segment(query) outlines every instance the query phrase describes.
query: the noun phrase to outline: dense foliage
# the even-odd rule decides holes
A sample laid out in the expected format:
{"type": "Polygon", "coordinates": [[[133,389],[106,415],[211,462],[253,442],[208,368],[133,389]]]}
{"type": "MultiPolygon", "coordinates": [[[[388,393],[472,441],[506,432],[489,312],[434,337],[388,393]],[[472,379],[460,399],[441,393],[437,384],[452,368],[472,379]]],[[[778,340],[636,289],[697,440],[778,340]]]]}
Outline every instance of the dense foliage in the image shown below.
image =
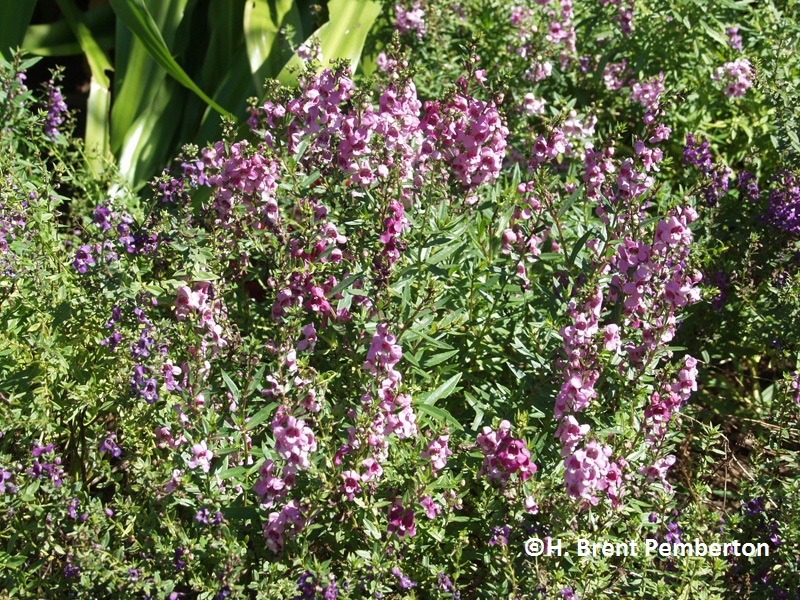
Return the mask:
{"type": "MultiPolygon", "coordinates": [[[[276,76],[202,147],[188,125],[161,137],[163,112],[140,105],[152,139],[186,144],[146,189],[134,180],[153,169],[160,154],[97,155],[65,103],[65,73],[59,68],[38,88],[27,77],[43,73],[38,59],[15,57],[0,70],[0,515],[0,575],[7,598],[183,598],[796,598],[800,587],[800,487],[796,478],[800,412],[800,190],[796,109],[798,25],[792,3],[720,3],[540,0],[524,3],[443,1],[385,5],[365,41],[341,51],[333,26],[289,53],[276,41],[274,64],[250,62],[256,74],[276,76]],[[648,541],[673,547],[736,544],[728,555],[676,556],[642,551],[648,541]],[[577,556],[579,539],[641,550],[577,556]],[[529,551],[537,538],[566,552],[529,551]],[[329,57],[341,53],[362,58],[359,67],[329,57]],[[738,551],[743,544],[759,544],[767,556],[738,551]]],[[[193,70],[161,58],[151,30],[125,19],[148,14],[148,1],[113,1],[113,10],[152,57],[153,86],[193,70]]],[[[90,63],[102,51],[71,1],[59,3],[90,63]]],[[[181,16],[223,10],[214,2],[180,9],[181,16]]],[[[180,26],[174,21],[168,42],[183,49],[180,26]]],[[[245,24],[268,3],[257,2],[245,9],[245,24]]],[[[295,49],[297,30],[287,29],[284,43],[295,49]]],[[[252,36],[241,50],[266,51],[252,36]]],[[[296,20],[299,5],[279,3],[296,20]]]]}

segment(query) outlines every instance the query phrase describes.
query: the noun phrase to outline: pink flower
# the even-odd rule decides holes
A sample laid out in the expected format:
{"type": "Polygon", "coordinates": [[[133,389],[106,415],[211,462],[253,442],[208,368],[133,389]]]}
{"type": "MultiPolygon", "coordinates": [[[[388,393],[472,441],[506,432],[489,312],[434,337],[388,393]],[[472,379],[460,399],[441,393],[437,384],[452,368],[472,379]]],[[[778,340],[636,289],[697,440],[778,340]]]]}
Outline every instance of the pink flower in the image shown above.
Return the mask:
{"type": "Polygon", "coordinates": [[[442,469],[446,466],[448,456],[452,454],[448,447],[449,435],[443,435],[438,438],[429,442],[427,450],[422,452],[419,456],[430,459],[432,464],[432,469],[434,472],[442,469]]]}
{"type": "Polygon", "coordinates": [[[341,476],[344,481],[343,485],[341,489],[349,501],[353,501],[355,494],[361,492],[360,483],[361,478],[357,472],[352,470],[347,470],[342,473],[341,476]]]}
{"type": "Polygon", "coordinates": [[[383,470],[379,462],[372,457],[369,457],[362,462],[362,466],[366,469],[361,478],[364,482],[374,479],[379,480],[383,474],[383,470]]]}
{"type": "Polygon", "coordinates": [[[202,441],[191,446],[191,451],[193,456],[189,459],[188,464],[189,468],[193,469],[200,467],[206,473],[208,473],[210,469],[210,461],[214,456],[212,452],[207,447],[206,441],[202,441]]]}
{"type": "Polygon", "coordinates": [[[441,506],[434,502],[431,495],[427,495],[421,498],[420,503],[425,510],[427,518],[431,519],[435,519],[441,512],[441,506]]]}

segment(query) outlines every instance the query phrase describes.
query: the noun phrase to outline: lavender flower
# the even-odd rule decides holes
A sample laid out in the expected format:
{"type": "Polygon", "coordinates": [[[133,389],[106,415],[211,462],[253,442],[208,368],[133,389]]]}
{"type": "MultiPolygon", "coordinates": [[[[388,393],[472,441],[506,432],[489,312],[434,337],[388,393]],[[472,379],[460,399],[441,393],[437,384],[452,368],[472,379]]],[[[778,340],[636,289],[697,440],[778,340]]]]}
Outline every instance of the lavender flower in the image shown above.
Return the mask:
{"type": "Polygon", "coordinates": [[[58,128],[63,122],[62,114],[68,110],[66,103],[64,102],[60,87],[55,85],[54,81],[50,80],[47,85],[48,96],[47,103],[47,114],[45,122],[45,134],[52,139],[55,139],[60,133],[58,128]]]}
{"type": "Polygon", "coordinates": [[[800,234],[800,185],[795,174],[788,171],[783,171],[775,176],[769,199],[768,220],[777,228],[794,235],[800,234]]]}

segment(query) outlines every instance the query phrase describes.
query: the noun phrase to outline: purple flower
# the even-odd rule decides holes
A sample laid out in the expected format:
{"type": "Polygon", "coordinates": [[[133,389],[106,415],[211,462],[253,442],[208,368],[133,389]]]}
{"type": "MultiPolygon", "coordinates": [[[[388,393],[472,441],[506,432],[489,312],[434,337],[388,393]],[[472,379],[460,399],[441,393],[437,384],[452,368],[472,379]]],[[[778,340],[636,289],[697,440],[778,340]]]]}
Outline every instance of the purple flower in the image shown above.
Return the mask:
{"type": "Polygon", "coordinates": [[[94,265],[95,261],[91,254],[92,248],[88,245],[82,245],[77,249],[72,266],[78,273],[83,274],[87,271],[89,266],[94,265]]]}
{"type": "Polygon", "coordinates": [[[666,542],[676,544],[681,542],[681,538],[682,530],[678,526],[678,522],[670,522],[667,526],[667,533],[665,537],[666,542]]]}
{"type": "Polygon", "coordinates": [[[725,30],[728,37],[728,43],[730,47],[737,51],[741,52],[743,48],[742,43],[742,39],[739,33],[739,27],[729,27],[725,30]]]}
{"type": "Polygon", "coordinates": [[[392,567],[391,573],[398,579],[399,588],[404,590],[413,588],[418,585],[408,577],[409,576],[404,575],[400,569],[396,567],[392,567]]]}
{"type": "Polygon", "coordinates": [[[109,350],[114,350],[122,339],[122,334],[119,332],[115,332],[107,338],[101,340],[100,344],[104,346],[108,346],[109,350]]]}
{"type": "Polygon", "coordinates": [[[179,572],[183,570],[186,566],[186,562],[182,558],[186,553],[186,549],[182,547],[177,547],[174,554],[173,565],[176,571],[179,572]]]}
{"type": "Polygon", "coordinates": [[[58,126],[63,123],[63,119],[61,115],[69,109],[64,101],[60,87],[55,85],[54,81],[50,80],[47,85],[48,94],[47,107],[48,112],[45,121],[45,134],[52,139],[55,139],[59,134],[58,126]]]}
{"type": "Polygon", "coordinates": [[[335,578],[331,574],[331,581],[330,585],[325,588],[323,596],[323,600],[338,600],[338,589],[336,585],[335,578]]]}
{"type": "Polygon", "coordinates": [[[122,451],[119,447],[116,442],[116,434],[111,431],[106,438],[100,445],[99,449],[101,453],[109,452],[112,456],[116,458],[121,455],[122,451]]]}
{"type": "Polygon", "coordinates": [[[702,173],[706,174],[710,172],[712,167],[712,159],[708,141],[704,139],[699,143],[693,134],[686,134],[686,142],[683,152],[683,161],[684,165],[692,165],[698,168],[702,173]]]}
{"type": "Polygon", "coordinates": [[[297,581],[297,594],[292,600],[314,599],[315,591],[316,586],[312,575],[309,571],[305,571],[297,581]]]}
{"type": "Polygon", "coordinates": [[[769,207],[767,216],[772,225],[786,232],[796,235],[800,234],[800,184],[794,174],[788,171],[783,171],[775,176],[769,199],[769,207]]]}
{"type": "Polygon", "coordinates": [[[148,348],[154,344],[154,339],[148,336],[149,329],[145,329],[141,332],[139,340],[135,343],[130,345],[130,349],[131,353],[134,358],[145,358],[149,357],[149,352],[148,348]]]}
{"type": "Polygon", "coordinates": [[[95,209],[93,213],[94,216],[93,223],[99,227],[102,231],[106,231],[111,229],[111,225],[108,220],[111,214],[110,209],[99,204],[95,209]]]}
{"type": "Polygon", "coordinates": [[[491,546],[498,545],[503,546],[507,546],[509,542],[510,529],[507,525],[503,527],[495,527],[491,528],[492,537],[490,538],[489,545],[491,546]]]}
{"type": "Polygon", "coordinates": [[[17,493],[17,488],[10,483],[5,483],[13,477],[13,473],[4,469],[0,468],[0,494],[4,494],[7,491],[12,494],[17,493]]]}
{"type": "Polygon", "coordinates": [[[564,600],[578,600],[578,596],[575,593],[571,586],[566,587],[568,588],[564,588],[559,592],[564,600]]]}
{"type": "Polygon", "coordinates": [[[50,453],[54,451],[54,444],[51,443],[45,446],[34,445],[32,452],[33,457],[37,458],[41,456],[42,454],[46,454],[50,453]]]}
{"type": "Polygon", "coordinates": [[[65,578],[69,579],[73,579],[79,577],[80,570],[78,566],[74,565],[68,561],[65,567],[63,572],[65,578]]]}
{"type": "Polygon", "coordinates": [[[389,523],[387,529],[389,533],[396,533],[398,537],[403,537],[407,535],[412,538],[416,534],[414,510],[410,508],[404,510],[401,504],[395,504],[390,510],[388,516],[389,523]]]}

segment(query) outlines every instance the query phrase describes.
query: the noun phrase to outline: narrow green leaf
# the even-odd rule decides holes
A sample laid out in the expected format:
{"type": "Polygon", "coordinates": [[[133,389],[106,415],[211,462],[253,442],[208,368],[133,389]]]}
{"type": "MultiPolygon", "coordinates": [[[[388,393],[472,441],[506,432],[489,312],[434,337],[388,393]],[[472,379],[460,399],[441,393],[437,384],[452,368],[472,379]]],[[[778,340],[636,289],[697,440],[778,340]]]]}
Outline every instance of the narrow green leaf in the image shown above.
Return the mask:
{"type": "Polygon", "coordinates": [[[90,91],[87,107],[87,117],[85,137],[88,165],[95,174],[99,174],[110,153],[110,140],[109,136],[111,99],[110,92],[110,81],[106,72],[113,71],[112,65],[84,21],[82,13],[72,0],[56,0],[59,6],[81,47],[89,65],[91,73],[90,91]]]}
{"type": "Polygon", "coordinates": [[[437,365],[460,353],[460,350],[457,349],[436,354],[427,359],[424,364],[427,368],[437,365]]]}
{"type": "Polygon", "coordinates": [[[247,473],[248,469],[243,466],[238,466],[231,468],[225,469],[216,473],[219,478],[223,480],[244,475],[247,473]]]}
{"type": "Polygon", "coordinates": [[[16,48],[22,43],[25,32],[28,27],[36,5],[36,0],[0,0],[0,36],[0,54],[7,61],[12,61],[16,48]]]}
{"type": "MultiPolygon", "coordinates": [[[[238,58],[237,54],[241,49],[244,53],[244,35],[242,21],[246,0],[211,0],[208,9],[207,18],[209,34],[207,40],[208,45],[200,72],[200,83],[204,89],[215,89],[223,79],[227,78],[232,67],[237,64],[238,58]]],[[[247,66],[246,54],[242,54],[244,65],[247,66]]],[[[250,72],[248,67],[248,81],[250,78],[250,72]]]]}
{"type": "Polygon", "coordinates": [[[152,16],[145,5],[143,0],[110,0],[111,5],[118,17],[143,45],[151,57],[171,76],[182,85],[196,94],[205,102],[224,116],[233,118],[232,114],[220,106],[203,92],[173,58],[152,16]]]}
{"type": "Polygon", "coordinates": [[[240,397],[240,390],[236,384],[227,373],[223,370],[221,373],[222,378],[226,386],[229,390],[237,402],[240,397]]]}
{"type": "Polygon", "coordinates": [[[171,156],[176,130],[180,126],[184,103],[188,92],[174,80],[165,77],[150,104],[126,132],[118,153],[118,164],[121,172],[132,186],[137,189],[143,185],[158,168],[162,167],[171,156]]]}
{"type": "Polygon", "coordinates": [[[93,75],[90,82],[90,90],[87,104],[85,142],[88,164],[93,173],[97,174],[101,172],[106,161],[111,159],[109,130],[111,102],[111,96],[109,88],[99,84],[93,75]]]}
{"type": "Polygon", "coordinates": [[[569,265],[572,266],[575,264],[575,260],[578,254],[594,231],[589,230],[585,233],[576,243],[570,255],[569,261],[569,265]]]}
{"type": "Polygon", "coordinates": [[[269,418],[272,413],[277,407],[278,403],[273,402],[266,407],[260,410],[248,420],[245,426],[246,432],[251,430],[269,418]]]}
{"type": "Polygon", "coordinates": [[[72,0],[57,0],[58,4],[81,47],[87,59],[93,77],[99,85],[108,90],[110,83],[106,71],[113,71],[113,68],[107,57],[93,36],[90,30],[84,21],[81,12],[72,0]]]}
{"type": "MultiPolygon", "coordinates": [[[[66,19],[53,23],[32,25],[27,28],[22,44],[24,50],[32,54],[42,56],[60,56],[77,55],[82,53],[81,47],[66,19]]],[[[102,49],[109,50],[115,46],[114,28],[115,24],[115,16],[110,7],[104,6],[84,13],[83,18],[92,35],[102,49]]]]}
{"type": "Polygon", "coordinates": [[[457,373],[434,390],[434,391],[427,395],[420,395],[420,401],[424,404],[429,405],[433,405],[439,400],[450,396],[455,390],[457,385],[460,380],[462,375],[461,373],[457,373]]]}
{"type": "MultiPolygon", "coordinates": [[[[376,0],[332,0],[328,5],[330,19],[309,37],[309,42],[315,39],[319,41],[323,57],[322,66],[327,67],[333,59],[349,59],[351,69],[355,72],[368,33],[381,11],[381,3],[376,0]]],[[[283,85],[292,85],[296,84],[302,60],[295,54],[283,68],[277,78],[283,85]]]]}
{"type": "Polygon", "coordinates": [[[463,431],[463,426],[457,421],[453,415],[444,409],[426,404],[419,404],[415,406],[418,411],[428,415],[437,421],[451,425],[455,430],[463,431]]]}

